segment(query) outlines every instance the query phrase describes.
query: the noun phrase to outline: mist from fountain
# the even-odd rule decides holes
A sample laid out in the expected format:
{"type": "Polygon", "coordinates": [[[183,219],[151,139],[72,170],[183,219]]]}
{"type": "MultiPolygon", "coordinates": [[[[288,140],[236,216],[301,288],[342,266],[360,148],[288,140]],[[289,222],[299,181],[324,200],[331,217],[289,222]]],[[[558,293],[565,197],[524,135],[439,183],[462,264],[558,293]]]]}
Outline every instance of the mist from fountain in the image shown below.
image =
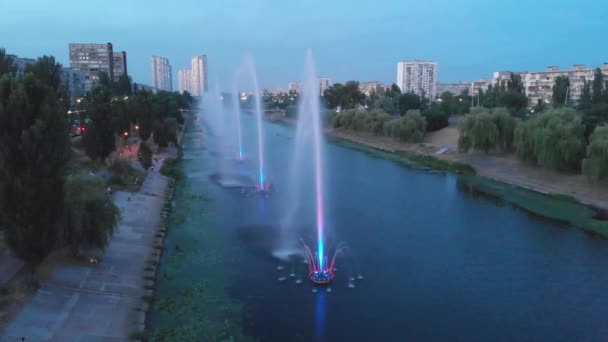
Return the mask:
{"type": "Polygon", "coordinates": [[[267,184],[264,172],[264,145],[262,119],[263,121],[263,112],[261,104],[261,97],[254,60],[252,56],[248,55],[246,59],[246,66],[253,83],[255,103],[255,113],[257,129],[258,157],[258,166],[259,170],[258,179],[258,190],[266,191],[268,184],[267,184]]]}

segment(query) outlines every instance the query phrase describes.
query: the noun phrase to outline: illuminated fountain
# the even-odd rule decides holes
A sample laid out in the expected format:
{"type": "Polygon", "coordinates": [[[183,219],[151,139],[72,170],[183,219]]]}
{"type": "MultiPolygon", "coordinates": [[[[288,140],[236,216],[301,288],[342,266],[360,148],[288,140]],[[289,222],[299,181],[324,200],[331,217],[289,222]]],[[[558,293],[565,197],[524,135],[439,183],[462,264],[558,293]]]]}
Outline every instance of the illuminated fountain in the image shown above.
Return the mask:
{"type": "Polygon", "coordinates": [[[238,72],[237,72],[233,83],[232,96],[233,107],[234,117],[237,133],[237,139],[238,153],[236,159],[238,162],[242,162],[246,161],[246,157],[244,155],[243,151],[243,147],[241,121],[241,110],[239,93],[237,89],[237,78],[238,72]]]}
{"type": "Polygon", "coordinates": [[[309,268],[309,277],[312,282],[319,284],[327,284],[333,280],[334,274],[334,262],[337,251],[329,263],[326,256],[325,225],[326,219],[325,215],[323,175],[322,126],[320,115],[319,88],[316,75],[312,53],[309,49],[306,58],[306,70],[303,82],[303,90],[299,100],[298,130],[297,134],[301,137],[303,133],[310,136],[310,131],[312,131],[313,172],[314,176],[314,193],[316,225],[316,250],[314,254],[309,247],[305,245],[305,254],[309,268]],[[308,124],[308,130],[305,129],[308,124]]]}
{"type": "Polygon", "coordinates": [[[255,187],[256,193],[262,195],[266,195],[270,193],[271,189],[270,183],[266,181],[264,170],[265,163],[264,156],[263,123],[263,112],[261,104],[261,95],[258,83],[257,75],[254,64],[253,58],[249,55],[247,59],[247,67],[254,86],[255,107],[255,111],[257,130],[258,156],[258,166],[259,170],[258,175],[258,180],[255,187]]]}

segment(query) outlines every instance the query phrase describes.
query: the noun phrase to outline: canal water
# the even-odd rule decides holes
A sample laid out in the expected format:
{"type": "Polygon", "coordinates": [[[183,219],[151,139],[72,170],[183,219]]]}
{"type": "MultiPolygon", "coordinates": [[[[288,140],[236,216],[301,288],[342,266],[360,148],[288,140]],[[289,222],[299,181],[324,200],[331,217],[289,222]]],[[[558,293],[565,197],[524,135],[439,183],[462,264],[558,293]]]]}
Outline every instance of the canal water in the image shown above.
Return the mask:
{"type": "MultiPolygon", "coordinates": [[[[419,340],[549,340],[553,341],[602,340],[608,336],[608,298],[605,294],[608,282],[608,243],[569,226],[535,217],[502,202],[473,195],[459,189],[466,188],[466,179],[409,166],[338,143],[324,142],[330,243],[345,242],[349,248],[337,262],[336,278],[330,287],[315,288],[306,278],[306,264],[280,262],[271,255],[292,182],[288,177],[295,132],[292,127],[265,123],[266,173],[276,191],[269,197],[252,196],[235,189],[221,188],[208,179],[220,165],[233,165],[234,171],[255,177],[255,155],[245,164],[229,163],[220,152],[233,138],[216,134],[198,118],[187,132],[182,167],[186,177],[179,185],[159,275],[159,286],[151,322],[157,337],[191,340],[244,339],[243,334],[264,341],[396,341],[419,340]]],[[[243,115],[245,153],[255,152],[255,121],[251,116],[243,115]]],[[[305,240],[313,241],[314,217],[298,217],[294,229],[305,240]]]]}

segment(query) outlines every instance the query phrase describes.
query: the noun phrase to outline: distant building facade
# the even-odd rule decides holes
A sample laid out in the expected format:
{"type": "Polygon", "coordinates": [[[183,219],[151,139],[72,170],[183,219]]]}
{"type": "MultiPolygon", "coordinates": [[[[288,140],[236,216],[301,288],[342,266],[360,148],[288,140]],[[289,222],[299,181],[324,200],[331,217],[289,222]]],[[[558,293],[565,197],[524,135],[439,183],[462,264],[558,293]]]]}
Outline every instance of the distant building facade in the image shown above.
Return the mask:
{"type": "Polygon", "coordinates": [[[438,83],[437,86],[437,96],[441,96],[444,92],[449,92],[455,95],[459,95],[466,91],[468,93],[471,86],[471,83],[468,82],[464,82],[460,81],[462,82],[450,83],[438,83]]]}
{"type": "MultiPolygon", "coordinates": [[[[591,68],[582,64],[578,64],[567,70],[561,70],[555,66],[548,67],[545,71],[537,72],[527,72],[522,75],[522,82],[524,83],[526,94],[529,98],[532,105],[542,101],[549,104],[552,101],[553,87],[558,76],[568,77],[570,84],[568,92],[570,100],[576,101],[580,99],[584,88],[585,82],[593,82],[596,68],[591,68]]],[[[604,63],[600,68],[604,75],[608,75],[608,63],[604,63]]]]}
{"type": "Polygon", "coordinates": [[[324,91],[328,89],[331,85],[331,79],[329,78],[323,77],[319,77],[318,79],[320,95],[323,96],[324,91]]]}
{"type": "Polygon", "coordinates": [[[126,75],[128,75],[127,66],[127,55],[125,51],[121,51],[119,52],[113,52],[113,70],[114,78],[117,79],[121,76],[126,75]]]}
{"type": "Polygon", "coordinates": [[[91,44],[69,43],[69,50],[70,68],[81,72],[84,76],[85,90],[88,92],[93,88],[94,84],[98,82],[100,73],[106,73],[112,82],[114,79],[114,57],[112,43],[98,44],[91,44]]]}
{"type": "Polygon", "coordinates": [[[161,91],[172,91],[172,73],[170,64],[168,59],[164,57],[152,56],[151,62],[152,84],[153,89],[154,87],[154,92],[161,91]]]}
{"type": "Polygon", "coordinates": [[[200,55],[192,58],[191,65],[191,91],[192,95],[197,96],[203,96],[208,90],[208,76],[207,55],[200,55]]]}
{"type": "Polygon", "coordinates": [[[27,58],[22,58],[15,55],[8,55],[6,56],[12,58],[13,62],[13,66],[17,69],[16,70],[17,75],[21,75],[25,73],[25,68],[26,70],[27,65],[33,64],[37,61],[35,59],[27,58]]]}
{"type": "Polygon", "coordinates": [[[359,84],[359,90],[367,96],[369,96],[373,93],[377,94],[378,96],[382,96],[385,94],[386,90],[386,85],[378,81],[373,81],[369,82],[363,82],[359,84]]]}
{"type": "Polygon", "coordinates": [[[61,78],[63,82],[67,87],[69,93],[70,99],[70,103],[74,104],[77,98],[84,96],[87,92],[85,78],[86,74],[79,70],[71,68],[66,68],[62,68],[61,78]]]}
{"type": "Polygon", "coordinates": [[[290,82],[288,85],[288,89],[291,93],[292,91],[299,94],[300,94],[302,90],[302,83],[300,82],[290,82]]]}
{"type": "Polygon", "coordinates": [[[191,69],[180,69],[182,70],[178,70],[178,89],[181,94],[182,94],[186,91],[191,94],[193,94],[192,87],[192,82],[191,69]]]}
{"type": "Polygon", "coordinates": [[[486,92],[491,84],[492,84],[492,80],[485,79],[481,79],[479,80],[473,81],[470,86],[469,94],[472,95],[478,95],[480,91],[486,92]]]}
{"type": "Polygon", "coordinates": [[[397,78],[397,85],[400,89],[402,93],[412,92],[420,96],[425,96],[431,98],[436,98],[437,94],[437,87],[438,65],[436,62],[416,61],[403,61],[398,63],[397,78]]]}

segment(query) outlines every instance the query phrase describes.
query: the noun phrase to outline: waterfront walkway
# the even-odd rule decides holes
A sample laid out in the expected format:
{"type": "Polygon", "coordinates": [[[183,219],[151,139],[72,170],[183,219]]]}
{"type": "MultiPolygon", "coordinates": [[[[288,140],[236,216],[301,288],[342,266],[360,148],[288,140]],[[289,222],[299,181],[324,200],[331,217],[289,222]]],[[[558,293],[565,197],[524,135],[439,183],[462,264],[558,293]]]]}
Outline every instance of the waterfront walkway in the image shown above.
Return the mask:
{"type": "Polygon", "coordinates": [[[156,235],[161,222],[161,214],[165,200],[165,192],[170,179],[159,174],[158,170],[164,158],[159,158],[156,169],[149,172],[138,193],[116,192],[113,196],[114,202],[120,208],[121,218],[118,229],[105,252],[101,254],[99,264],[93,264],[64,257],[49,258],[41,268],[49,270],[41,276],[41,287],[30,301],[25,304],[0,337],[1,342],[18,341],[24,336],[28,342],[39,341],[127,341],[132,333],[143,330],[146,305],[141,296],[151,296],[151,290],[144,289],[153,283],[145,278],[150,276],[150,260],[157,261],[159,250],[155,248],[160,239],[156,235]]]}

